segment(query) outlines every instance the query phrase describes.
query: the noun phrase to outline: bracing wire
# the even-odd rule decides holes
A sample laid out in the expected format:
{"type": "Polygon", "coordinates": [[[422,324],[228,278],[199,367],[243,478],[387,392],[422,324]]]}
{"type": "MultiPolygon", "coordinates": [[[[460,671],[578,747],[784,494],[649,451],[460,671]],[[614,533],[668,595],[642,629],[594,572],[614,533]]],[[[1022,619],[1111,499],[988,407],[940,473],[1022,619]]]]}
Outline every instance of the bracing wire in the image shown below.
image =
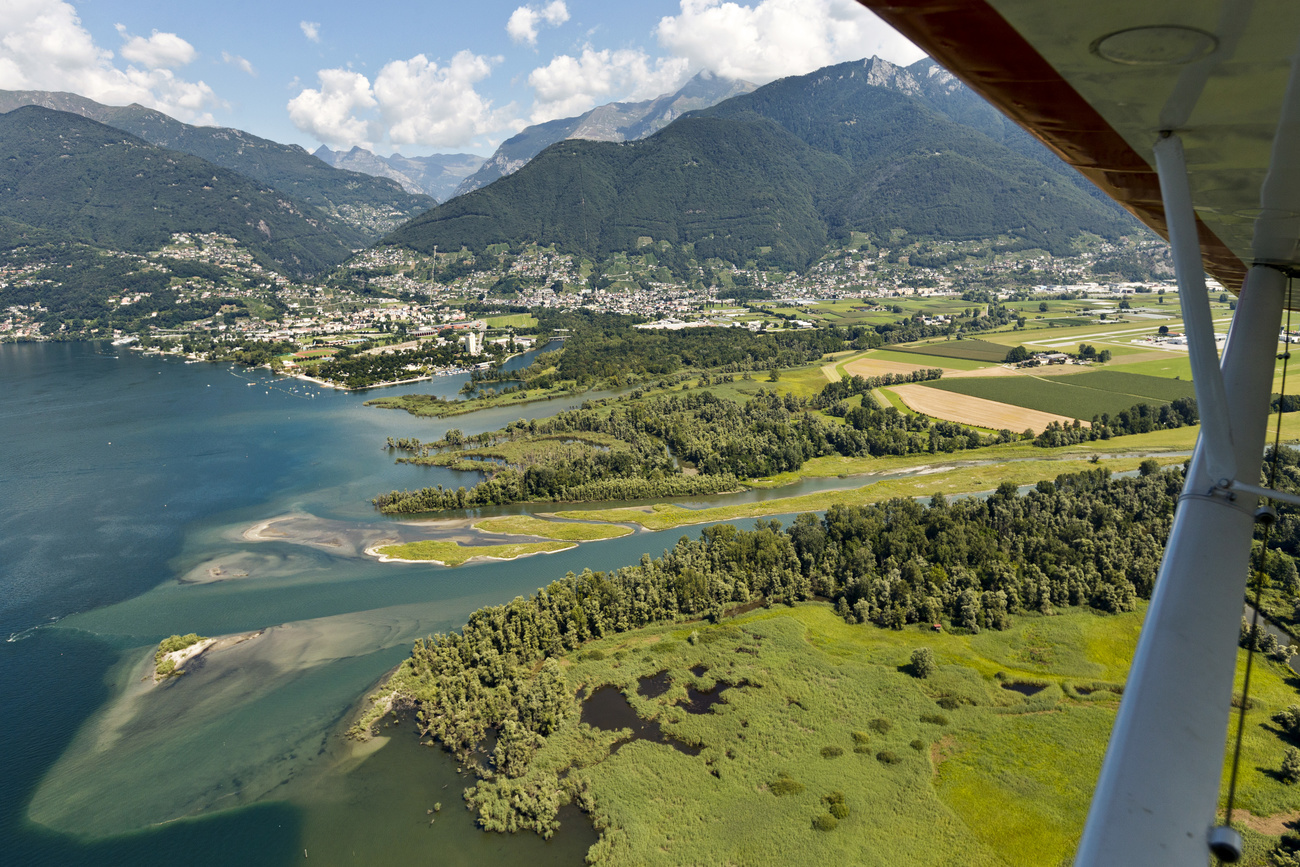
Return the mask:
{"type": "MultiPolygon", "coordinates": [[[[1247,638],[1247,655],[1229,783],[1225,814],[1225,825],[1231,828],[1235,803],[1236,788],[1247,712],[1253,663],[1259,632],[1259,615],[1265,578],[1266,557],[1273,520],[1266,520],[1264,524],[1260,549],[1256,564],[1254,579],[1255,584],[1250,627],[1247,638]]],[[[1289,343],[1291,331],[1291,297],[1292,281],[1288,278],[1286,298],[1287,315],[1285,333],[1288,349],[1278,356],[1283,362],[1277,420],[1272,456],[1269,472],[1268,488],[1275,488],[1280,455],[1280,443],[1286,387],[1287,366],[1290,358],[1289,343]]]]}

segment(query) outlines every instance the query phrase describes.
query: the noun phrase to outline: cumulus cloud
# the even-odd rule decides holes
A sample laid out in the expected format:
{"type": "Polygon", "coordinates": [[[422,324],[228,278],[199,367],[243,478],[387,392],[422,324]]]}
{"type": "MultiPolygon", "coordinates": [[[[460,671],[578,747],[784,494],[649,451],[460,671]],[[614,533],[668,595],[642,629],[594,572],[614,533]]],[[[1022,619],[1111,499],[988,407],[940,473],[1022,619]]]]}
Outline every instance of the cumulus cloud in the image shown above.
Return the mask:
{"type": "Polygon", "coordinates": [[[154,33],[150,38],[128,37],[121,55],[129,63],[124,69],[114,65],[114,53],[98,46],[81,22],[74,8],[63,0],[7,0],[0,5],[0,90],[57,90],[74,92],[104,103],[121,105],[137,102],[190,122],[213,123],[209,110],[219,102],[207,83],[180,78],[165,64],[182,65],[194,57],[193,47],[176,35],[154,33]]]}
{"type": "Polygon", "coordinates": [[[896,63],[911,63],[925,54],[853,0],[763,0],[750,6],[723,0],[680,0],[680,14],[663,17],[655,30],[660,44],[696,69],[709,69],[726,77],[764,83],[783,76],[806,73],[822,66],[877,55],[896,63]]]}
{"type": "Polygon", "coordinates": [[[477,92],[474,86],[490,74],[493,63],[501,60],[461,51],[443,66],[423,55],[386,64],[371,83],[363,74],[343,69],[321,70],[319,89],[306,89],[288,103],[291,121],[300,129],[333,146],[361,146],[373,149],[377,144],[453,147],[465,146],[475,137],[498,131],[512,123],[511,109],[494,109],[490,101],[477,92]]]}
{"type": "Polygon", "coordinates": [[[226,51],[222,51],[222,58],[224,63],[235,66],[242,71],[251,76],[256,77],[257,73],[250,61],[243,57],[238,55],[233,55],[226,51]]]}
{"type": "Polygon", "coordinates": [[[556,28],[570,19],[570,15],[564,0],[555,0],[544,7],[538,8],[528,5],[518,7],[512,13],[506,25],[506,31],[514,42],[536,45],[538,36],[538,27],[541,22],[556,28]]]}
{"type": "Polygon", "coordinates": [[[194,59],[196,52],[193,46],[175,33],[161,32],[153,30],[150,37],[130,36],[123,25],[119,24],[115,27],[125,40],[120,52],[125,59],[150,69],[169,68],[187,65],[194,59]]]}
{"type": "Polygon", "coordinates": [[[608,101],[646,99],[677,89],[690,74],[690,61],[684,58],[651,58],[640,49],[598,50],[587,45],[578,57],[559,55],[545,66],[533,70],[527,79],[537,95],[529,121],[538,123],[557,118],[577,115],[608,101]]]}
{"type": "Polygon", "coordinates": [[[361,145],[369,148],[381,133],[374,122],[358,116],[359,110],[373,109],[377,104],[370,83],[364,75],[345,69],[326,69],[318,72],[319,89],[305,89],[288,103],[290,119],[299,129],[312,135],[322,142],[337,146],[361,145]]]}
{"type": "Polygon", "coordinates": [[[317,43],[321,42],[320,35],[320,22],[300,21],[300,28],[306,38],[311,41],[317,43]]]}

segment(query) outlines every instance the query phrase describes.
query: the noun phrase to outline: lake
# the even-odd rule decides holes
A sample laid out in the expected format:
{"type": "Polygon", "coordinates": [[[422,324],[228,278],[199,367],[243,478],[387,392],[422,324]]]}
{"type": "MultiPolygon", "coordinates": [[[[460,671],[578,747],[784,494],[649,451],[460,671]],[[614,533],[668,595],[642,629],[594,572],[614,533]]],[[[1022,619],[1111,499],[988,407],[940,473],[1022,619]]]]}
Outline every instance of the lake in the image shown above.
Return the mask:
{"type": "MultiPolygon", "coordinates": [[[[257,371],[141,355],[102,343],[0,344],[0,483],[0,701],[7,712],[7,735],[0,743],[0,851],[8,864],[203,864],[372,863],[391,858],[414,864],[579,864],[596,834],[577,812],[566,812],[555,839],[482,833],[464,807],[460,791],[471,782],[442,750],[419,744],[409,720],[363,747],[342,736],[361,697],[407,655],[414,638],[458,628],[473,609],[528,594],[570,570],[613,568],[655,555],[702,528],[625,536],[542,557],[447,568],[420,564],[381,564],[361,552],[375,540],[428,534],[418,523],[378,516],[368,501],[382,491],[467,481],[452,470],[398,465],[383,445],[388,436],[436,440],[451,426],[473,433],[579,406],[584,396],[439,420],[362,406],[375,393],[351,394],[257,371]],[[248,639],[159,688],[148,677],[155,643],[169,634],[246,635],[248,639]]],[[[467,377],[457,375],[382,391],[456,395],[467,377]]],[[[835,479],[813,482],[815,490],[849,485],[835,479]]],[[[792,492],[738,494],[737,500],[792,492]]]]}

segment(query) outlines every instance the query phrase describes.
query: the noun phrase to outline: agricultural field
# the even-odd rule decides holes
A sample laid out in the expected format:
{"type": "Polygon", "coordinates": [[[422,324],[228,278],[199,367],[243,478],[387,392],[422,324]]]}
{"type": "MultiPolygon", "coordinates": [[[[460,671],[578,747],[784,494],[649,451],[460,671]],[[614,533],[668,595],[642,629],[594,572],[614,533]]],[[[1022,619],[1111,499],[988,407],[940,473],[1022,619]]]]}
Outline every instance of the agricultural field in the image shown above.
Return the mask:
{"type": "Polygon", "coordinates": [[[940,390],[1085,421],[1104,413],[1114,415],[1139,403],[1166,403],[1178,397],[1195,396],[1191,383],[1137,374],[1108,371],[1096,371],[1088,373],[1047,378],[1036,376],[973,378],[942,380],[921,384],[916,387],[940,390]]]}
{"type": "MultiPolygon", "coordinates": [[[[1083,608],[1061,609],[1055,616],[1018,615],[1008,630],[959,635],[912,626],[896,631],[845,622],[824,603],[752,611],[716,625],[696,623],[651,627],[595,640],[560,661],[573,700],[564,713],[587,724],[565,726],[541,744],[518,785],[554,783],[557,772],[568,768],[587,794],[603,838],[590,853],[609,865],[849,863],[869,865],[1052,865],[1066,863],[1076,847],[1144,612],[1104,616],[1083,608]],[[910,658],[923,647],[931,651],[938,667],[927,677],[916,676],[910,658]]],[[[1273,773],[1286,747],[1267,720],[1295,699],[1284,666],[1256,661],[1237,806],[1262,816],[1300,808],[1300,789],[1282,784],[1273,773]]],[[[1259,858],[1270,842],[1247,828],[1248,859],[1259,858]]]]}
{"type": "MultiPolygon", "coordinates": [[[[1054,422],[1070,425],[1075,417],[1051,413],[954,391],[928,388],[922,383],[891,387],[893,391],[911,411],[938,418],[995,430],[1007,429],[1017,434],[1028,429],[1038,434],[1054,422]]],[[[980,383],[987,380],[966,380],[980,383]]]]}
{"type": "Polygon", "coordinates": [[[912,347],[894,347],[893,352],[908,354],[917,354],[987,363],[1002,363],[1007,355],[1008,346],[980,339],[968,339],[916,345],[912,347]]]}

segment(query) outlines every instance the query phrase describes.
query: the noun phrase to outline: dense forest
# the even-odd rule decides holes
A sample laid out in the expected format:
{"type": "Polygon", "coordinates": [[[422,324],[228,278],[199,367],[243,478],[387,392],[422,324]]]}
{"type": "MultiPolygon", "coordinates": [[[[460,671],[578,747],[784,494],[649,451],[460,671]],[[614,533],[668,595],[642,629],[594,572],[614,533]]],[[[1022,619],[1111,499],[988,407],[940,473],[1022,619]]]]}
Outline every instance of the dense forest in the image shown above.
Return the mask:
{"type": "Polygon", "coordinates": [[[1063,606],[1089,606],[1100,612],[1125,612],[1150,595],[1182,482],[1181,469],[1160,472],[1151,460],[1138,477],[1115,479],[1105,469],[1061,476],[1022,495],[1008,483],[986,498],[935,499],[927,506],[906,498],[861,507],[833,507],[822,516],[802,515],[788,528],[761,519],[750,532],[726,524],[706,528],[698,541],[684,537],[662,557],[609,572],[570,573],[529,597],[475,611],[461,631],[420,641],[388,683],[397,705],[417,707],[420,726],[485,778],[473,791],[471,802],[494,827],[552,829],[560,783],[526,792],[510,782],[525,773],[538,740],[577,722],[577,705],[558,659],[579,650],[586,640],[676,619],[722,620],[729,611],[756,603],[771,605],[818,598],[829,600],[847,621],[894,629],[937,621],[958,632],[1007,628],[1015,615],[1049,615],[1063,606]]]}
{"type": "MultiPolygon", "coordinates": [[[[526,501],[589,501],[713,493],[736,489],[736,481],[796,470],[813,457],[832,455],[851,457],[953,452],[1014,438],[1009,430],[993,438],[954,423],[877,407],[868,395],[823,401],[829,420],[814,411],[814,404],[788,393],[783,397],[766,388],[743,404],[707,391],[647,398],[639,390],[623,399],[589,402],[582,408],[547,419],[515,422],[500,431],[476,436],[467,444],[446,439],[430,444],[402,441],[393,445],[412,455],[398,460],[484,471],[490,477],[468,489],[425,488],[415,492],[395,491],[375,497],[374,505],[385,514],[427,512],[526,501]]],[[[864,384],[850,380],[847,389],[839,383],[826,386],[836,395],[864,384]]],[[[921,371],[933,379],[939,371],[921,371]]]]}

